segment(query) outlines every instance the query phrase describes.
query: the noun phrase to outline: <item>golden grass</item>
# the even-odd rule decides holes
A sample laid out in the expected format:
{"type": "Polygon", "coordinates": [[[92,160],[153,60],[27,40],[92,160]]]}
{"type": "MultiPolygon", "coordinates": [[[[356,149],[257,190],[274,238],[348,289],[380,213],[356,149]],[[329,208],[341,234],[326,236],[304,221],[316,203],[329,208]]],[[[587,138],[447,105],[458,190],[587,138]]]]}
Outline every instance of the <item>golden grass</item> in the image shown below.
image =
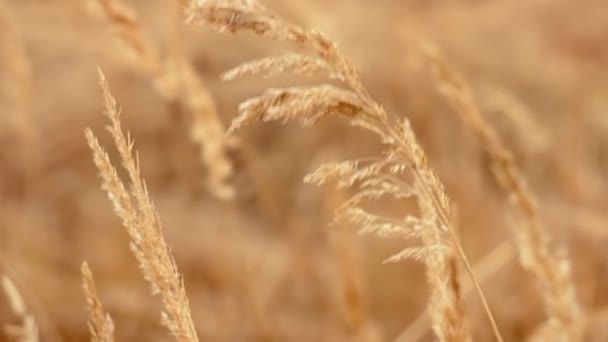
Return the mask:
{"type": "Polygon", "coordinates": [[[101,301],[99,297],[92,273],[87,263],[83,262],[81,269],[83,281],[83,288],[89,309],[89,322],[88,324],[92,342],[114,342],[114,324],[110,315],[105,312],[101,301]]]}
{"type": "Polygon", "coordinates": [[[0,231],[0,341],[287,341],[374,342],[477,341],[602,342],[608,340],[606,237],[608,133],[608,83],[605,15],[608,4],[603,0],[511,2],[330,1],[230,0],[162,1],[106,0],[41,2],[0,0],[0,231]],[[102,65],[125,112],[123,117],[104,76],[95,74],[96,65],[102,65]],[[94,80],[101,76],[103,103],[94,80]],[[109,134],[102,134],[102,120],[109,120],[109,134]],[[222,123],[235,116],[227,131],[222,123]],[[419,36],[430,42],[420,48],[419,36]],[[315,128],[303,130],[295,122],[315,128]]]}
{"type": "Polygon", "coordinates": [[[100,70],[99,73],[105,108],[104,115],[111,121],[107,128],[113,138],[121,159],[121,163],[128,175],[130,182],[128,188],[121,180],[107,153],[103,149],[90,129],[85,130],[87,141],[93,153],[95,164],[99,170],[102,185],[113,205],[115,214],[121,218],[124,226],[131,238],[130,247],[138,262],[145,279],[149,282],[152,294],[161,296],[163,304],[162,323],[178,341],[198,341],[192,320],[188,300],[181,275],[178,272],[177,267],[163,236],[160,220],[153,203],[149,196],[147,188],[140,175],[139,160],[132,155],[133,143],[129,135],[125,136],[122,130],[120,120],[120,113],[115,100],[110,92],[108,83],[100,70]]]}
{"type": "Polygon", "coordinates": [[[255,0],[237,4],[231,1],[193,2],[188,12],[190,21],[203,21],[221,32],[251,31],[258,35],[277,40],[296,43],[312,51],[317,57],[291,54],[254,61],[237,67],[225,73],[224,80],[233,80],[238,77],[261,74],[267,76],[290,72],[302,74],[321,73],[344,84],[344,88],[326,84],[317,86],[270,89],[260,96],[243,102],[239,107],[240,116],[234,120],[228,132],[232,132],[253,121],[299,120],[305,125],[312,125],[330,115],[339,115],[347,118],[351,124],[375,133],[386,147],[384,155],[370,160],[357,160],[324,165],[305,178],[306,182],[321,185],[329,181],[337,180],[339,189],[355,188],[359,191],[341,207],[338,218],[360,225],[363,233],[376,233],[381,236],[397,236],[420,239],[423,246],[406,248],[386,260],[390,262],[412,259],[424,262],[427,267],[427,277],[432,294],[428,304],[436,337],[442,341],[469,341],[471,336],[465,325],[464,310],[461,303],[457,255],[461,258],[476,286],[498,340],[503,341],[497,326],[453,227],[450,203],[442,183],[427,163],[425,154],[417,142],[408,120],[391,120],[381,106],[373,100],[364,86],[354,65],[343,56],[335,44],[319,32],[306,30],[283,21],[255,0]],[[408,215],[402,220],[383,217],[367,212],[360,204],[365,201],[374,200],[383,196],[391,196],[396,199],[416,197],[419,208],[419,216],[408,215]],[[410,172],[414,180],[410,183],[400,178],[406,172],[410,172]]]}
{"type": "Polygon", "coordinates": [[[558,254],[552,245],[550,237],[541,220],[536,199],[517,165],[511,152],[504,144],[496,132],[484,119],[466,82],[448,63],[433,46],[425,46],[424,51],[429,59],[439,89],[448,99],[464,122],[475,132],[481,144],[490,157],[493,172],[496,179],[524,218],[513,225],[515,236],[519,250],[520,262],[535,278],[544,301],[548,319],[540,333],[544,336],[539,340],[562,339],[569,341],[578,341],[582,339],[581,320],[583,313],[576,297],[576,290],[572,279],[570,263],[568,259],[558,254]]]}

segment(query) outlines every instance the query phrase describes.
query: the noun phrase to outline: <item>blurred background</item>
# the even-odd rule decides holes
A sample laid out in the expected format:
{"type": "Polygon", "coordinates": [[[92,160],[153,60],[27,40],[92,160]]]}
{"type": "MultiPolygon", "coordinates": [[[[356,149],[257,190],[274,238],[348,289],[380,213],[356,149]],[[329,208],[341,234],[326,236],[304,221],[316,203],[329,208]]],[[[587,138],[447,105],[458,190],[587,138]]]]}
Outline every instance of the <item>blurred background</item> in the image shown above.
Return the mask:
{"type": "MultiPolygon", "coordinates": [[[[123,111],[123,128],[131,132],[140,155],[142,172],[160,214],[166,237],[184,279],[197,329],[203,341],[388,341],[433,340],[424,312],[428,293],[423,267],[413,262],[382,264],[383,259],[403,248],[405,241],[356,236],[356,226],[330,225],[334,210],[348,194],[303,184],[301,179],[323,162],[374,155],[382,150],[374,137],[334,118],[310,129],[291,124],[255,124],[236,133],[239,141],[225,154],[235,170],[228,180],[236,192],[232,200],[217,198],[205,184],[210,172],[191,136],[189,119],[161,94],[122,41],[98,1],[0,0],[0,271],[13,279],[38,323],[42,341],[87,341],[86,302],[81,290],[80,263],[86,259],[94,273],[102,301],[116,323],[116,341],[158,341],[171,339],[160,323],[160,303],[149,292],[128,246],[128,237],[101,188],[82,130],[90,126],[113,157],[117,157],[104,125],[96,67],[102,68],[123,111]]],[[[571,256],[579,299],[591,317],[586,334],[587,341],[608,341],[608,214],[608,3],[604,0],[451,0],[291,0],[267,0],[263,3],[290,21],[324,32],[359,66],[372,96],[394,116],[407,116],[457,208],[463,245],[476,269],[506,341],[523,341],[544,318],[541,300],[531,279],[519,266],[513,252],[508,200],[493,180],[488,161],[475,138],[437,91],[417,44],[421,37],[437,44],[471,84],[481,108],[514,153],[540,203],[544,221],[558,245],[571,256]]],[[[220,73],[247,60],[288,52],[294,47],[247,35],[220,35],[201,25],[185,24],[178,0],[122,0],[141,21],[142,31],[161,60],[179,48],[192,64],[226,127],[237,114],[238,103],[270,87],[319,83],[318,79],[291,77],[263,80],[255,77],[228,83],[220,82],[220,73]]],[[[469,323],[478,341],[493,339],[477,295],[466,294],[465,299],[469,323]]],[[[0,295],[0,324],[17,322],[4,297],[0,295]]],[[[401,202],[377,202],[383,212],[398,215],[407,210],[401,202]]]]}

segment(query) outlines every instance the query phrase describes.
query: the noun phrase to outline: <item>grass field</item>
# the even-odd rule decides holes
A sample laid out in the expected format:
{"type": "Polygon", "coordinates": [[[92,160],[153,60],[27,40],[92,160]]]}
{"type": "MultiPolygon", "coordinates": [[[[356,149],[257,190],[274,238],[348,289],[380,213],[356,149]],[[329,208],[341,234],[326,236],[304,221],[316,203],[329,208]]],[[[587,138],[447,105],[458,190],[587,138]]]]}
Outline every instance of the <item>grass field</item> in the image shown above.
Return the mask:
{"type": "Polygon", "coordinates": [[[607,341],[608,335],[608,2],[601,0],[462,1],[326,0],[99,0],[71,1],[0,0],[0,255],[0,341],[369,341],[607,341]]]}

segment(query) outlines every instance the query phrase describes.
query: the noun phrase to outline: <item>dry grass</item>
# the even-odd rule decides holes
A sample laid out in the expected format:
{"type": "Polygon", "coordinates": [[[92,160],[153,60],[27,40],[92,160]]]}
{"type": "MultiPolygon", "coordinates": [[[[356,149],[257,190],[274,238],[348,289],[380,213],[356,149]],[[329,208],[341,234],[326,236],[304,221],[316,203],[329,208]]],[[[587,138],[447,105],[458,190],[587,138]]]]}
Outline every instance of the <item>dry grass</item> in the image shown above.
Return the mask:
{"type": "Polygon", "coordinates": [[[570,261],[565,257],[558,255],[551,243],[551,239],[541,220],[536,198],[528,187],[525,179],[515,162],[512,153],[504,144],[496,132],[484,119],[474,99],[470,88],[460,75],[453,69],[434,47],[428,46],[424,50],[431,63],[438,87],[450,102],[463,120],[476,134],[480,142],[490,157],[492,169],[496,179],[516,206],[523,218],[513,225],[514,232],[519,250],[521,264],[535,277],[549,318],[541,330],[538,340],[551,340],[578,341],[582,339],[581,329],[582,309],[576,297],[576,291],[572,278],[570,261]]]}
{"type": "Polygon", "coordinates": [[[108,83],[100,70],[100,77],[105,109],[104,114],[111,122],[107,127],[113,138],[121,159],[121,163],[128,175],[130,182],[128,188],[121,180],[107,153],[103,149],[90,129],[85,130],[87,141],[93,153],[95,164],[99,170],[102,181],[102,187],[106,192],[113,205],[114,211],[121,219],[131,239],[130,247],[138,262],[145,279],[149,282],[152,294],[161,296],[163,304],[162,323],[178,341],[198,341],[192,320],[189,305],[182,278],[178,272],[177,267],[163,236],[160,220],[145,184],[140,175],[139,160],[132,155],[133,143],[129,135],[125,136],[122,130],[120,120],[120,113],[115,100],[110,92],[108,83]]]}
{"type": "Polygon", "coordinates": [[[441,182],[426,161],[426,157],[415,137],[408,120],[391,120],[381,106],[373,100],[361,82],[360,77],[354,65],[341,54],[335,43],[316,31],[308,31],[283,21],[256,1],[237,3],[230,1],[207,1],[194,3],[188,11],[191,21],[204,21],[221,32],[251,31],[259,35],[278,40],[297,43],[311,50],[318,58],[292,54],[255,61],[239,66],[225,74],[224,80],[232,80],[247,75],[276,75],[286,72],[305,74],[319,72],[344,84],[344,88],[327,84],[310,87],[297,87],[269,90],[260,96],[246,101],[239,106],[240,115],[227,131],[231,132],[254,120],[267,121],[299,120],[305,125],[311,125],[330,115],[345,116],[351,124],[376,133],[386,148],[383,156],[324,165],[305,178],[306,182],[320,185],[336,180],[339,190],[355,188],[357,193],[339,209],[338,218],[361,226],[361,233],[373,233],[388,237],[394,236],[419,239],[423,246],[406,248],[386,260],[390,262],[412,259],[426,263],[427,277],[432,294],[428,304],[436,337],[442,341],[467,341],[471,339],[464,322],[464,310],[461,301],[457,255],[462,259],[476,285],[498,339],[502,340],[495,322],[456,235],[448,197],[441,182]],[[401,220],[372,214],[361,206],[363,202],[377,199],[383,196],[391,196],[397,199],[416,197],[419,209],[419,216],[408,215],[401,220]],[[405,172],[410,172],[412,180],[402,179],[405,172]]]}
{"type": "Polygon", "coordinates": [[[606,218],[608,185],[608,68],[606,1],[366,1],[194,0],[0,1],[0,206],[0,277],[4,274],[0,289],[0,341],[260,341],[401,342],[412,341],[541,341],[604,342],[607,336],[608,279],[606,218]],[[100,65],[112,84],[112,96],[105,80],[100,98],[96,67],[100,65]],[[420,51],[420,37],[438,47],[420,51]],[[125,110],[121,116],[114,94],[125,110]]]}
{"type": "Polygon", "coordinates": [[[89,321],[88,325],[91,336],[91,341],[96,342],[114,342],[114,324],[110,315],[105,312],[101,301],[99,297],[92,273],[87,263],[83,262],[81,269],[83,281],[83,288],[89,309],[89,321]]]}

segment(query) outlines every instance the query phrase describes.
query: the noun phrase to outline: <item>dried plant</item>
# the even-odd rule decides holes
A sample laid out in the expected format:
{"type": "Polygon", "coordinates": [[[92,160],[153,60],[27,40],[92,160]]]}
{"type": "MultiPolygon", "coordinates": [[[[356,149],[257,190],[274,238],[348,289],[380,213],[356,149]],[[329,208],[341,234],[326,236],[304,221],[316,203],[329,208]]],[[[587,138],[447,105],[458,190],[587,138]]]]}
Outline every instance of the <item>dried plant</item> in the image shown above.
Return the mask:
{"type": "Polygon", "coordinates": [[[473,130],[489,156],[492,164],[492,170],[498,182],[509,196],[519,213],[524,218],[513,225],[522,266],[534,276],[542,295],[548,319],[541,330],[542,340],[579,341],[582,337],[581,325],[582,309],[576,297],[576,289],[572,278],[570,261],[553,248],[550,236],[540,217],[537,200],[532,192],[528,187],[525,179],[515,162],[512,154],[489,123],[484,118],[476,103],[471,90],[464,78],[445,60],[436,47],[428,44],[423,46],[423,50],[430,62],[438,89],[446,97],[462,120],[473,130]]]}
{"type": "Polygon", "coordinates": [[[104,114],[111,121],[107,128],[111,134],[121,159],[122,165],[128,175],[130,183],[128,188],[119,177],[116,169],[112,164],[108,155],[103,149],[90,129],[85,130],[87,141],[93,152],[94,161],[99,171],[102,182],[102,189],[106,191],[117,216],[119,216],[131,239],[130,246],[138,262],[145,279],[150,283],[152,295],[160,295],[164,308],[162,315],[162,323],[178,341],[198,341],[190,311],[189,302],[183,282],[172,255],[163,235],[160,219],[143,180],[141,179],[138,158],[132,156],[133,142],[129,135],[125,136],[122,130],[120,120],[120,113],[115,100],[110,92],[108,84],[102,72],[99,71],[105,106],[104,114]]]}
{"type": "MultiPolygon", "coordinates": [[[[319,32],[306,30],[282,20],[255,0],[226,0],[206,1],[193,1],[187,11],[190,21],[204,22],[221,32],[234,32],[248,31],[268,38],[295,43],[312,51],[315,57],[290,54],[246,63],[226,73],[225,78],[231,80],[244,75],[273,75],[286,72],[305,74],[320,72],[345,86],[324,85],[266,90],[261,96],[248,100],[239,106],[240,115],[232,123],[229,133],[254,121],[284,121],[296,119],[309,126],[328,115],[345,116],[351,124],[368,130],[379,136],[386,148],[383,156],[323,165],[304,180],[319,185],[332,181],[336,182],[339,189],[355,188],[357,193],[338,210],[337,219],[361,225],[361,233],[375,233],[381,236],[419,239],[423,245],[405,249],[387,259],[388,263],[412,258],[421,261],[427,266],[427,277],[431,290],[428,308],[435,334],[440,341],[469,341],[470,334],[464,322],[464,312],[460,298],[457,264],[457,255],[463,261],[470,276],[474,279],[470,265],[456,235],[453,224],[450,204],[441,182],[428,164],[424,153],[417,141],[407,119],[396,122],[390,119],[384,109],[373,100],[363,85],[355,66],[343,56],[334,43],[319,32]],[[420,214],[397,219],[375,215],[362,207],[363,201],[374,200],[384,196],[396,198],[416,197],[420,214]]],[[[502,340],[479,285],[475,282],[498,340],[502,340]]]]}
{"type": "Polygon", "coordinates": [[[83,290],[85,294],[89,310],[89,318],[88,325],[92,342],[114,342],[114,324],[110,315],[106,313],[100,300],[98,294],[91,270],[86,262],[83,262],[81,266],[81,270],[83,281],[83,290]]]}
{"type": "Polygon", "coordinates": [[[20,322],[18,325],[6,325],[5,328],[7,334],[16,341],[21,342],[38,342],[39,338],[38,327],[35,319],[28,311],[24,301],[19,291],[11,279],[7,275],[3,275],[1,279],[1,286],[9,304],[9,306],[14,315],[17,316],[20,322]]]}
{"type": "Polygon", "coordinates": [[[109,19],[117,34],[136,61],[138,65],[150,78],[158,91],[170,103],[182,106],[190,116],[190,137],[199,147],[201,161],[206,165],[208,172],[207,186],[212,193],[223,199],[231,199],[234,195],[234,188],[228,183],[233,171],[232,164],[227,155],[227,150],[235,143],[224,136],[224,128],[217,112],[217,108],[209,90],[188,59],[179,49],[172,50],[172,55],[163,60],[146,37],[143,29],[134,11],[119,0],[98,0],[105,14],[109,19]]]}

